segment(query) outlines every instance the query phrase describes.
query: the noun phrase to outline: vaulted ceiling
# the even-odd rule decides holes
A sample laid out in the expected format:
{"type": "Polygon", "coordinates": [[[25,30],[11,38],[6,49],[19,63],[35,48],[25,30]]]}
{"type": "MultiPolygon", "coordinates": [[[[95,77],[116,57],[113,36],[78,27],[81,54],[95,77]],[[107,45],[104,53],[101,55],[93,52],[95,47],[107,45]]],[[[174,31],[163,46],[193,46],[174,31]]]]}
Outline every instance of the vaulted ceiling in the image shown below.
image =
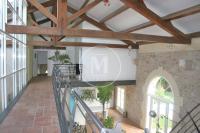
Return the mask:
{"type": "MultiPolygon", "coordinates": [[[[138,45],[160,42],[169,43],[190,44],[191,38],[200,36],[200,0],[170,0],[166,1],[158,0],[110,0],[110,5],[105,5],[103,0],[55,0],[27,0],[29,4],[28,11],[32,19],[33,26],[20,27],[9,25],[7,27],[7,31],[11,33],[24,33],[38,35],[45,41],[50,40],[42,35],[48,36],[55,44],[65,37],[81,37],[104,38],[108,38],[121,40],[127,46],[131,46],[138,49],[138,45]],[[81,30],[77,29],[79,25],[84,22],[87,22],[95,26],[96,28],[88,30],[88,29],[81,30]],[[40,26],[47,26],[62,30],[59,33],[55,32],[50,33],[42,32],[42,30],[48,30],[44,28],[37,29],[40,26]],[[27,31],[21,29],[25,27],[27,31]],[[102,30],[97,32],[97,29],[102,30]]],[[[92,46],[96,44],[88,43],[83,45],[92,46]]],[[[41,45],[43,42],[34,42],[37,43],[41,45]]],[[[121,48],[121,45],[116,46],[121,48]]],[[[62,43],[63,47],[64,43],[62,43]]]]}

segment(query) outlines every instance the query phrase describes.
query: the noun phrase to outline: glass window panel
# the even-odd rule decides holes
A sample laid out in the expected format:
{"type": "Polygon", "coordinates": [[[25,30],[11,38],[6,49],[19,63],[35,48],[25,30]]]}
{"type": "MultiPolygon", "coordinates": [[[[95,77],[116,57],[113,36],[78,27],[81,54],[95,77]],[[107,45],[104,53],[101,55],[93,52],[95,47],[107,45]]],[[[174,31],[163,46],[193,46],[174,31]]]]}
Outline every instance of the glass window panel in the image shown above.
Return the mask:
{"type": "Polygon", "coordinates": [[[20,66],[19,67],[20,63],[20,59],[19,61],[20,57],[20,50],[19,46],[20,48],[19,42],[16,42],[16,69],[19,70],[20,66]]]}
{"type": "Polygon", "coordinates": [[[173,119],[174,105],[173,104],[169,104],[169,108],[168,121],[168,128],[167,132],[169,133],[171,130],[173,126],[173,119]]]}
{"type": "MultiPolygon", "coordinates": [[[[22,19],[18,16],[17,15],[16,21],[17,25],[23,25],[22,19]]],[[[20,38],[20,40],[21,40],[21,39],[20,38]]]]}
{"type": "MultiPolygon", "coordinates": [[[[158,124],[157,119],[158,121],[157,117],[153,118],[151,116],[151,129],[150,129],[152,133],[156,133],[157,127],[157,122],[158,124]]],[[[152,107],[151,111],[154,111],[156,114],[157,116],[158,112],[158,101],[154,99],[152,99],[153,103],[152,101],[152,107]]]]}
{"type": "Polygon", "coordinates": [[[14,0],[8,0],[8,4],[9,2],[12,6],[13,8],[14,6],[14,0]]]}
{"type": "Polygon", "coordinates": [[[0,77],[4,76],[3,75],[3,36],[0,32],[0,77]]]}
{"type": "Polygon", "coordinates": [[[22,18],[25,25],[27,24],[27,6],[25,1],[24,3],[24,0],[23,1],[23,12],[22,10],[23,14],[23,18],[22,18]]]}
{"type": "Polygon", "coordinates": [[[124,106],[125,96],[124,97],[125,93],[125,90],[123,89],[121,89],[121,105],[120,106],[122,110],[124,110],[124,106]]]}
{"type": "Polygon", "coordinates": [[[19,84],[20,88],[19,88],[21,92],[22,89],[23,77],[22,73],[23,75],[22,71],[19,71],[19,84]]]}
{"type": "Polygon", "coordinates": [[[23,87],[27,86],[26,85],[26,80],[27,82],[26,77],[26,69],[23,70],[24,74],[23,76],[24,78],[24,82],[23,87]]]}
{"type": "Polygon", "coordinates": [[[6,77],[6,82],[7,96],[7,103],[9,104],[13,99],[13,92],[14,94],[13,87],[13,75],[8,75],[10,76],[6,77]]]}
{"type": "Polygon", "coordinates": [[[166,116],[167,118],[166,113],[166,103],[162,102],[160,102],[159,113],[160,113],[159,116],[159,131],[160,133],[164,133],[165,132],[166,120],[166,116]]]}
{"type": "Polygon", "coordinates": [[[7,5],[8,3],[7,10],[7,23],[10,24],[15,24],[15,18],[14,13],[15,13],[11,4],[8,2],[7,5]]]}
{"type": "Polygon", "coordinates": [[[17,17],[18,15],[21,19],[22,17],[22,0],[18,0],[16,3],[16,9],[17,17]]]}
{"type": "Polygon", "coordinates": [[[13,43],[12,39],[8,38],[7,37],[6,44],[6,75],[11,74],[13,71],[13,43]]]}
{"type": "MultiPolygon", "coordinates": [[[[0,21],[1,19],[0,24],[0,29],[3,29],[3,20],[2,22],[3,18],[3,7],[1,7],[0,10],[0,21]]],[[[0,5],[3,5],[3,0],[0,0],[0,5]]]]}
{"type": "Polygon", "coordinates": [[[117,105],[119,108],[120,104],[120,88],[117,88],[117,105]]]}
{"type": "Polygon", "coordinates": [[[3,110],[3,98],[2,93],[3,95],[2,91],[3,93],[3,86],[1,78],[0,80],[0,114],[3,110]]]}
{"type": "Polygon", "coordinates": [[[17,95],[20,91],[20,82],[19,84],[20,80],[20,77],[19,70],[16,74],[16,89],[17,95]]]}

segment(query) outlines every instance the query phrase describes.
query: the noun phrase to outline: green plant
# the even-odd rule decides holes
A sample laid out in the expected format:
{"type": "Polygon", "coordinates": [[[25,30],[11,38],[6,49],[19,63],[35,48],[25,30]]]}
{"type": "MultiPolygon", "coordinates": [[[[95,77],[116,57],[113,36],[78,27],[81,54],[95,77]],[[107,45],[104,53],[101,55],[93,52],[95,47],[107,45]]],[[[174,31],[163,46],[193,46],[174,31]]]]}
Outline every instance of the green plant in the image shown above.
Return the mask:
{"type": "Polygon", "coordinates": [[[107,84],[109,85],[97,87],[98,91],[97,98],[98,96],[98,99],[103,106],[103,110],[102,113],[104,119],[105,117],[105,112],[104,114],[105,110],[105,103],[109,101],[111,99],[113,90],[114,90],[114,88],[113,84],[107,84]]]}
{"type": "Polygon", "coordinates": [[[109,116],[105,119],[104,119],[103,123],[104,127],[111,129],[114,128],[114,119],[111,117],[109,116]]]}
{"type": "Polygon", "coordinates": [[[65,54],[60,54],[60,52],[58,51],[56,51],[54,56],[49,57],[48,59],[56,62],[57,61],[62,64],[64,64],[71,63],[69,55],[67,53],[65,54]]]}
{"type": "Polygon", "coordinates": [[[82,94],[81,97],[83,100],[92,101],[96,99],[95,95],[95,91],[90,89],[84,89],[86,90],[82,90],[82,94]]]}

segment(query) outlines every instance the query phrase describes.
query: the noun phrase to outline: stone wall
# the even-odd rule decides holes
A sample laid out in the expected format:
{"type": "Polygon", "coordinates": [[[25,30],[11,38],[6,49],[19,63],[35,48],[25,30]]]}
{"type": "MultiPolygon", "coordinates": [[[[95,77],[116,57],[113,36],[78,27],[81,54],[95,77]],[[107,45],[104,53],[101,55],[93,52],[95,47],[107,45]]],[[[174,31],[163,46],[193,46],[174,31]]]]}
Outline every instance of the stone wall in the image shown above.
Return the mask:
{"type": "MultiPolygon", "coordinates": [[[[128,89],[127,96],[129,99],[126,104],[128,110],[128,114],[131,120],[139,125],[144,129],[145,124],[146,110],[146,100],[147,86],[148,78],[151,73],[156,70],[162,70],[170,75],[172,82],[177,85],[172,85],[176,90],[175,99],[175,103],[179,104],[175,111],[180,113],[176,114],[181,117],[185,114],[185,112],[189,110],[197,104],[200,100],[200,50],[194,51],[179,51],[173,52],[151,53],[138,53],[137,65],[136,88],[134,89],[128,89]]],[[[162,75],[162,71],[160,71],[160,75],[162,75]]]]}
{"type": "Polygon", "coordinates": [[[126,93],[125,102],[125,112],[126,110],[128,115],[128,119],[129,119],[134,122],[136,126],[140,126],[139,123],[139,121],[137,121],[138,117],[137,114],[139,107],[140,106],[135,105],[136,103],[135,97],[134,97],[136,93],[136,86],[130,85],[132,86],[126,86],[125,89],[125,95],[126,93]],[[135,106],[132,105],[134,104],[135,106]]]}

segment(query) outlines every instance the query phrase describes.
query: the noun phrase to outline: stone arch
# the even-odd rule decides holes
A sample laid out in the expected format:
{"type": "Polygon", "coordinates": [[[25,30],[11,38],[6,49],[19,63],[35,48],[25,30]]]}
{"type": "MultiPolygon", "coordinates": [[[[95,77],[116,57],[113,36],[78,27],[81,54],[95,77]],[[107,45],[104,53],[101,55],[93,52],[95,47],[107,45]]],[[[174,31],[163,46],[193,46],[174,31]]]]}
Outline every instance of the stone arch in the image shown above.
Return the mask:
{"type": "Polygon", "coordinates": [[[148,90],[149,85],[154,78],[159,77],[164,77],[168,82],[172,88],[173,93],[174,97],[174,115],[173,117],[175,121],[177,121],[181,118],[179,118],[180,108],[182,105],[182,96],[181,98],[180,93],[177,85],[175,80],[172,75],[161,67],[151,72],[148,76],[145,81],[145,83],[142,89],[144,95],[143,106],[144,107],[146,108],[144,109],[143,110],[143,117],[144,115],[142,122],[141,120],[141,125],[145,125],[146,121],[147,108],[147,104],[148,90]]]}

